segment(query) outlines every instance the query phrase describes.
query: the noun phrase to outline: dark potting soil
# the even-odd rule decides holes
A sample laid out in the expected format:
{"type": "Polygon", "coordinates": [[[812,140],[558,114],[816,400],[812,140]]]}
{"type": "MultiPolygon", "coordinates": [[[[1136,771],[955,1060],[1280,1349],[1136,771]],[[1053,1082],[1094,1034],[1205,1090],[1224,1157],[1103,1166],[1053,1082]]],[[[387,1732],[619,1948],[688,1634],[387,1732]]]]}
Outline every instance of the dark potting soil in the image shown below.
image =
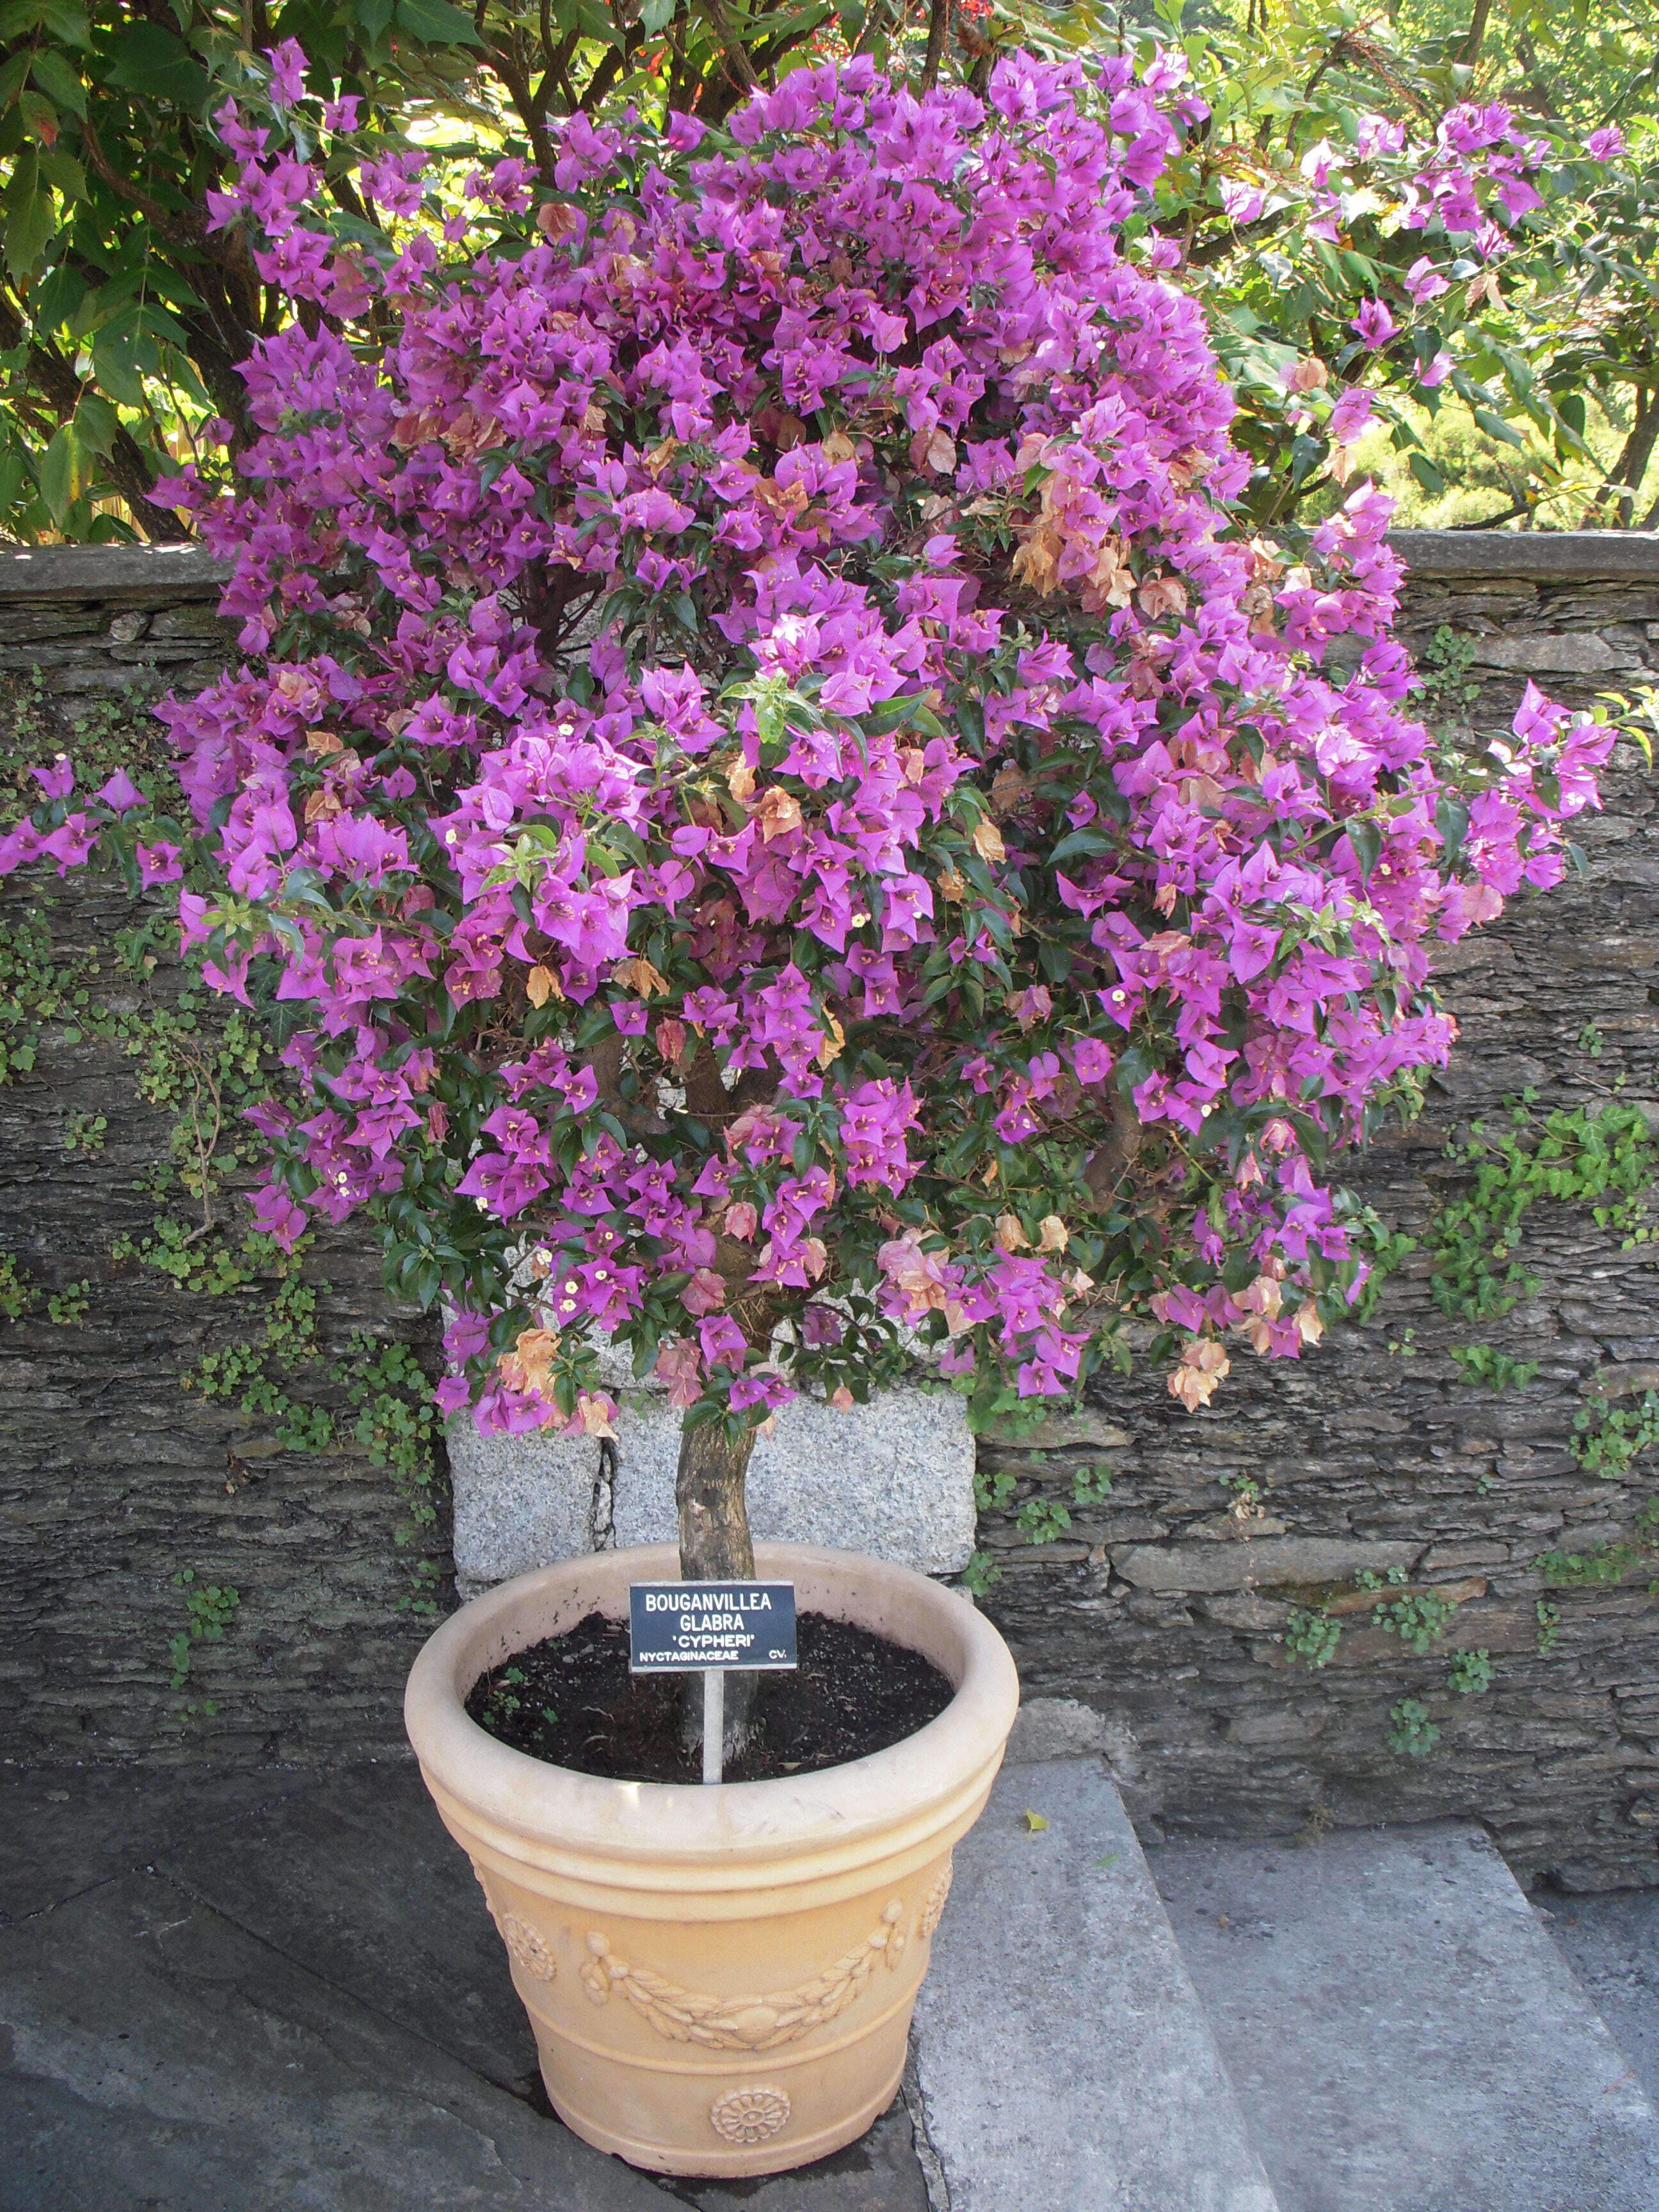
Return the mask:
{"type": "MultiPolygon", "coordinates": [[[[701,1725],[702,1675],[630,1674],[629,1626],[592,1613],[571,1630],[516,1654],[477,1681],[465,1703],[468,1716],[500,1741],[554,1765],[608,1778],[658,1783],[701,1782],[701,1747],[687,1739],[684,1717],[692,1700],[701,1725]]],[[[755,1682],[748,1741],[726,1765],[727,1781],[754,1781],[817,1771],[891,1747],[942,1713],[955,1693],[950,1680],[920,1654],[842,1620],[805,1612],[798,1618],[798,1668],[727,1680],[728,1698],[738,1678],[755,1682]]]]}

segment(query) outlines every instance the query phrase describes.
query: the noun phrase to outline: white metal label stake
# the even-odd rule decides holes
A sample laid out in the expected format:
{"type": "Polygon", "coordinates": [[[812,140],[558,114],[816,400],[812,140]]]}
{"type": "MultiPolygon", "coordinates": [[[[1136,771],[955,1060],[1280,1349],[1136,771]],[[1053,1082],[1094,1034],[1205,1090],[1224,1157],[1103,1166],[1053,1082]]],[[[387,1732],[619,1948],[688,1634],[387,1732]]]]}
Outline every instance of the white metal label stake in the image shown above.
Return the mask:
{"type": "Polygon", "coordinates": [[[724,1671],[714,1667],[703,1670],[703,1708],[702,1783],[718,1784],[722,1782],[724,1721],[724,1671]]]}

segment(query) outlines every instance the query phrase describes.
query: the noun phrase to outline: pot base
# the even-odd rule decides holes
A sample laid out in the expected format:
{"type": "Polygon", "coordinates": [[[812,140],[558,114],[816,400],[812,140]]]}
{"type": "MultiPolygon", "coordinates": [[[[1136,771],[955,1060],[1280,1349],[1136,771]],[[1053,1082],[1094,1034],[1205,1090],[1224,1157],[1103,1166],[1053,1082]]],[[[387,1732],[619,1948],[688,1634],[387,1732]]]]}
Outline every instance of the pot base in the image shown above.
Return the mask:
{"type": "MultiPolygon", "coordinates": [[[[857,2108],[805,2136],[782,2124],[773,2142],[739,2143],[729,2149],[693,2152],[682,2144],[671,2148],[641,2142],[616,2131],[591,2115],[580,2113],[556,2094],[544,2068],[544,2081],[560,2121],[591,2146],[644,2171],[694,2179],[732,2179],[769,2175],[804,2166],[830,2155],[861,2137],[890,2106],[902,2084],[906,2055],[903,2048],[890,2080],[857,2108]]],[[[763,2103],[753,2107],[758,2124],[765,2125],[776,2108],[763,2103]]],[[[738,2095],[780,2094],[778,2087],[769,2081],[738,2095]]],[[[723,2100],[715,2099],[709,2108],[717,2111],[723,2100]]]]}

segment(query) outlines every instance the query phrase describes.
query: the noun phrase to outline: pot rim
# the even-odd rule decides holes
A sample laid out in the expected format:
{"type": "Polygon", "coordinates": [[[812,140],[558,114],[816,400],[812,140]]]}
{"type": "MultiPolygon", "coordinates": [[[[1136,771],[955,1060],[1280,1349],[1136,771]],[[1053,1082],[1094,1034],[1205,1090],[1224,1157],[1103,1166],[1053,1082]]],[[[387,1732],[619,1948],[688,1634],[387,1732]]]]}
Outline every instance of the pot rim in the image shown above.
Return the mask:
{"type": "Polygon", "coordinates": [[[485,1666],[540,1638],[532,1633],[504,1649],[501,1639],[515,1617],[546,1606],[570,1586],[591,1602],[635,1581],[678,1579],[678,1549],[663,1545],[587,1554],[514,1578],[465,1605],[432,1635],[414,1662],[404,1698],[405,1728],[434,1798],[449,1797],[477,1820],[561,1851],[645,1862],[775,1858],[802,1845],[846,1844],[878,1831],[951,1820],[967,1790],[977,1796],[998,1764],[1019,1701],[1018,1674],[1001,1635],[964,1597],[910,1570],[860,1553],[796,1545],[756,1544],[756,1577],[811,1584],[801,1608],[849,1583],[876,1589],[907,1622],[927,1631],[927,1655],[956,1674],[956,1693],[944,1712],[894,1747],[811,1774],[718,1785],[623,1782],[556,1766],[501,1743],[466,1716],[463,1700],[485,1666]]]}

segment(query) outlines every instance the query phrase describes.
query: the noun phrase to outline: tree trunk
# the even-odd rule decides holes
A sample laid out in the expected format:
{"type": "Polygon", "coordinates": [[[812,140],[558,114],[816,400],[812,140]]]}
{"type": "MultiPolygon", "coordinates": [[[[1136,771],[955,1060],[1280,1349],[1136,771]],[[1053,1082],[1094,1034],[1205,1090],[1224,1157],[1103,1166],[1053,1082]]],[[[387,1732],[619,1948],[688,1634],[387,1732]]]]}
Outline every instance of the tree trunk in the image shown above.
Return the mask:
{"type": "Polygon", "coordinates": [[[1639,385],[1635,387],[1632,424],[1619,457],[1600,488],[1580,526],[1586,527],[1604,526],[1605,510],[1612,494],[1625,488],[1616,507],[1617,526],[1628,529],[1633,524],[1636,497],[1659,437],[1659,397],[1639,385]]]}
{"type": "Polygon", "coordinates": [[[682,1577],[688,1579],[752,1577],[755,1562],[744,1504],[744,1480],[754,1443],[754,1430],[746,1430],[738,1443],[730,1443],[721,1423],[711,1421],[683,1430],[676,1483],[682,1577]]]}
{"type": "MultiPolygon", "coordinates": [[[[721,1423],[710,1421],[682,1431],[677,1481],[681,1576],[688,1580],[749,1578],[754,1575],[754,1558],[744,1502],[744,1481],[756,1433],[750,1428],[735,1444],[729,1440],[721,1423]]],[[[746,1669],[726,1674],[722,1756],[728,1762],[743,1748],[750,1733],[757,1674],[746,1669]]],[[[701,1675],[688,1678],[683,1714],[684,1741],[694,1748],[702,1745],[703,1709],[701,1675]]]]}

